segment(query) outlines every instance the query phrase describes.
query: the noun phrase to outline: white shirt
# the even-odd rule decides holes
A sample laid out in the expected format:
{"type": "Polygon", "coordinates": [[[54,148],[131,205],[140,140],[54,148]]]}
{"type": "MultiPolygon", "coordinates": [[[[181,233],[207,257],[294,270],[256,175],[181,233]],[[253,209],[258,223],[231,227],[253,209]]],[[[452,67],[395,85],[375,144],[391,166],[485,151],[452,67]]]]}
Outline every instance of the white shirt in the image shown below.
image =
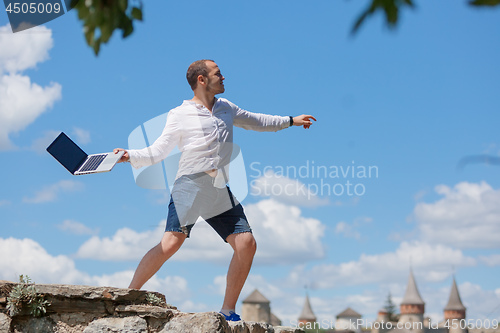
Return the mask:
{"type": "Polygon", "coordinates": [[[231,159],[233,136],[233,125],[249,130],[262,131],[277,131],[289,127],[291,119],[287,116],[275,116],[250,112],[242,109],[224,98],[219,98],[215,103],[211,112],[204,106],[186,99],[183,104],[173,109],[168,113],[165,127],[161,135],[151,146],[138,150],[129,150],[130,162],[134,168],[139,168],[157,163],[165,159],[176,145],[182,153],[176,178],[186,175],[219,169],[228,165],[231,159]]]}

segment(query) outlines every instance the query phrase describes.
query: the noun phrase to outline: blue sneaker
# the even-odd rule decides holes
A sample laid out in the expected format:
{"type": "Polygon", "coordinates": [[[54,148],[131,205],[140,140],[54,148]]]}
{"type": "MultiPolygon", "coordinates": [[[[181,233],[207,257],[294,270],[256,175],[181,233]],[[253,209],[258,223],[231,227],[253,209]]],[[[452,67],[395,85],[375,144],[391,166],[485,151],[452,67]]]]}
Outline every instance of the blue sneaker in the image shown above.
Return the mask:
{"type": "Polygon", "coordinates": [[[221,314],[225,317],[226,321],[241,321],[241,319],[239,315],[232,311],[231,312],[230,310],[229,315],[225,315],[224,313],[220,312],[220,314],[221,314]]]}

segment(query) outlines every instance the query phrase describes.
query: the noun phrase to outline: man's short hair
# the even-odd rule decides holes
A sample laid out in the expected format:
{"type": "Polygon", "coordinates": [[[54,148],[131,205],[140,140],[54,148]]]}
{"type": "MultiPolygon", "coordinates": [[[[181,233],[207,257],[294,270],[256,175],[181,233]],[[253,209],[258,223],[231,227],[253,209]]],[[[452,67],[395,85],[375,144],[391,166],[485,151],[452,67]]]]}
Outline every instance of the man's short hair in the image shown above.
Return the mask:
{"type": "Polygon", "coordinates": [[[203,60],[198,60],[192,63],[189,67],[187,71],[186,77],[188,82],[191,87],[192,90],[195,90],[197,85],[197,79],[199,75],[206,77],[208,76],[208,68],[206,64],[207,61],[215,62],[213,60],[207,59],[201,59],[203,60]]]}

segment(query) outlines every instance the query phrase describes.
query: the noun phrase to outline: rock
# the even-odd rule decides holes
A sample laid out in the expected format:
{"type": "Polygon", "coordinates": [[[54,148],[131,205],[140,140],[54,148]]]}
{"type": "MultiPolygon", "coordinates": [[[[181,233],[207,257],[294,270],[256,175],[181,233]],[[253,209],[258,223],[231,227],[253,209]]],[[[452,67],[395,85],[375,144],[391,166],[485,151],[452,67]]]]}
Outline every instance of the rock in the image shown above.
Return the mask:
{"type": "Polygon", "coordinates": [[[304,330],[299,328],[295,328],[282,326],[276,326],[274,327],[275,333],[304,333],[304,330]]]}
{"type": "Polygon", "coordinates": [[[228,322],[232,333],[263,333],[261,332],[270,333],[304,333],[303,329],[289,327],[279,326],[274,327],[266,323],[252,322],[239,321],[237,322],[228,322]]]}
{"type": "MultiPolygon", "coordinates": [[[[24,311],[13,317],[8,316],[5,306],[6,298],[16,283],[6,282],[0,282],[0,333],[105,333],[225,333],[298,333],[304,331],[288,327],[274,327],[268,324],[242,321],[236,322],[227,322],[222,315],[216,312],[196,313],[184,313],[171,306],[154,306],[149,304],[147,300],[148,291],[107,287],[98,287],[59,285],[35,285],[36,291],[52,304],[47,307],[47,314],[40,318],[29,317],[29,311],[24,311]]],[[[158,298],[165,301],[165,296],[158,293],[152,293],[158,298]]]]}
{"type": "Polygon", "coordinates": [[[82,333],[84,329],[88,326],[90,322],[97,319],[94,314],[78,313],[63,313],[59,314],[51,314],[50,317],[56,324],[56,333],[82,333]]]}
{"type": "Polygon", "coordinates": [[[273,326],[270,325],[265,323],[251,322],[247,322],[246,324],[250,332],[251,333],[275,333],[273,326]]]}
{"type": "Polygon", "coordinates": [[[131,317],[119,318],[112,317],[108,318],[103,318],[92,321],[83,331],[83,333],[100,333],[104,332],[123,333],[148,333],[148,326],[146,320],[136,316],[131,317]]]}
{"type": "Polygon", "coordinates": [[[14,323],[13,328],[13,333],[50,333],[55,332],[55,325],[54,321],[47,317],[37,318],[30,317],[26,317],[14,323]]]}
{"type": "Polygon", "coordinates": [[[141,317],[149,317],[161,319],[171,319],[174,315],[172,309],[165,308],[157,306],[147,305],[120,305],[115,308],[115,311],[121,315],[126,314],[135,314],[141,317]]]}
{"type": "Polygon", "coordinates": [[[110,301],[122,303],[147,303],[146,296],[149,293],[153,294],[165,302],[165,296],[160,293],[141,290],[110,287],[95,287],[83,286],[47,284],[37,284],[35,286],[38,293],[51,295],[53,297],[57,297],[73,299],[95,300],[106,301],[110,301]]]}
{"type": "Polygon", "coordinates": [[[184,313],[178,312],[171,320],[167,322],[159,333],[185,333],[189,332],[210,333],[231,333],[229,326],[223,316],[217,312],[195,313],[184,313]]]}
{"type": "Polygon", "coordinates": [[[238,321],[236,322],[228,322],[229,325],[231,329],[232,333],[250,333],[250,332],[245,322],[243,321],[238,321]]]}
{"type": "Polygon", "coordinates": [[[8,333],[10,332],[11,318],[5,314],[1,313],[0,314],[0,333],[8,333]]]}
{"type": "Polygon", "coordinates": [[[0,298],[4,299],[5,298],[6,298],[12,289],[15,284],[11,282],[2,280],[0,282],[0,298]]]}

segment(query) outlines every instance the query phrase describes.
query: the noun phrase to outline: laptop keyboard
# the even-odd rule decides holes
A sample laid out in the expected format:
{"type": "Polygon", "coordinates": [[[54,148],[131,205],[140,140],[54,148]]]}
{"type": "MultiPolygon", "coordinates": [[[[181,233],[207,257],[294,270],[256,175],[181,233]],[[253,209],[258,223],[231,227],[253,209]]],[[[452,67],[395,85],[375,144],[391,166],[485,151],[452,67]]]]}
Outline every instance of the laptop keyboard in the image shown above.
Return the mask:
{"type": "Polygon", "coordinates": [[[90,157],[80,169],[79,172],[83,172],[96,170],[101,163],[106,158],[107,154],[101,154],[97,155],[94,155],[90,157]]]}

